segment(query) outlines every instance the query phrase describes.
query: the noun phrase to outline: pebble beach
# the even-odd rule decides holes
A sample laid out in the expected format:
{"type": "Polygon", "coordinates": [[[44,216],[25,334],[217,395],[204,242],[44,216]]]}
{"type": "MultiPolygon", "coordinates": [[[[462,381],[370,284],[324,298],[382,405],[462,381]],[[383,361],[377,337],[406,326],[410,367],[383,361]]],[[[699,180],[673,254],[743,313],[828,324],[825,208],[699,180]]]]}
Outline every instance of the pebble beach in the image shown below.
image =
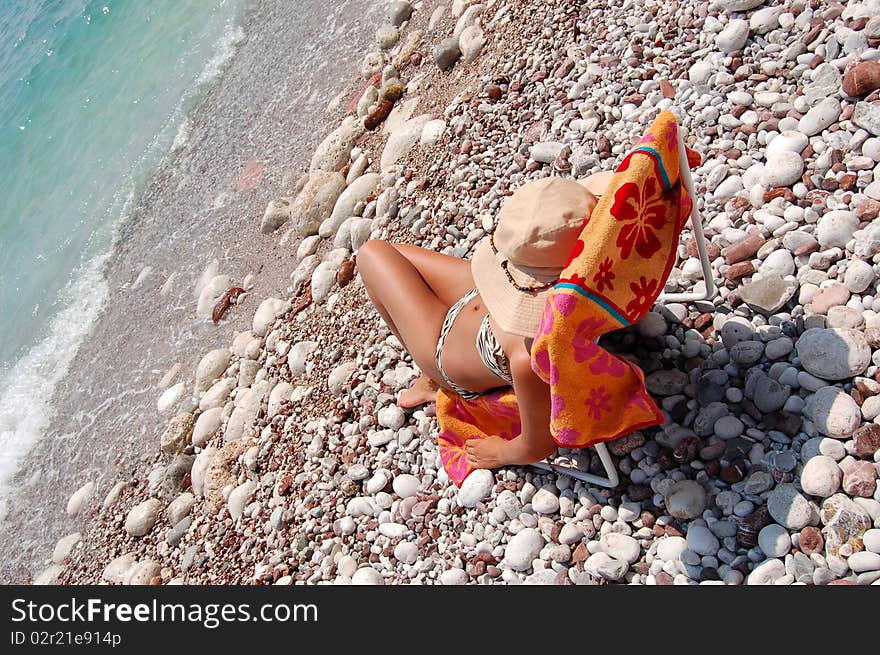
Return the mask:
{"type": "MultiPolygon", "coordinates": [[[[157,418],[146,445],[152,455],[64,491],[63,533],[48,534],[30,581],[37,584],[250,584],[867,585],[880,583],[880,295],[880,1],[761,0],[578,2],[562,0],[383,1],[371,46],[352,73],[348,91],[326,101],[334,122],[316,126],[318,144],[282,179],[270,179],[272,200],[254,197],[249,240],[271,239],[276,285],[234,277],[207,260],[191,278],[186,312],[207,322],[242,324],[221,343],[210,343],[188,364],[154,375],[149,390],[157,418]],[[525,182],[552,175],[577,178],[614,168],[663,109],[671,109],[703,163],[692,171],[719,294],[707,302],[657,305],[638,325],[607,335],[601,345],[641,366],[648,389],[664,411],[665,424],[608,442],[622,482],[611,490],[526,466],[472,473],[460,489],[449,481],[439,460],[434,404],[403,412],[395,400],[419,372],[368,300],[356,268],[357,249],[369,239],[401,241],[466,258],[490,228],[504,199],[525,182]]],[[[692,231],[686,226],[666,292],[698,290],[704,283],[692,231]]],[[[603,469],[594,451],[559,451],[558,458],[598,474],[603,469]]],[[[239,179],[243,187],[260,176],[257,163],[239,179]]]]}

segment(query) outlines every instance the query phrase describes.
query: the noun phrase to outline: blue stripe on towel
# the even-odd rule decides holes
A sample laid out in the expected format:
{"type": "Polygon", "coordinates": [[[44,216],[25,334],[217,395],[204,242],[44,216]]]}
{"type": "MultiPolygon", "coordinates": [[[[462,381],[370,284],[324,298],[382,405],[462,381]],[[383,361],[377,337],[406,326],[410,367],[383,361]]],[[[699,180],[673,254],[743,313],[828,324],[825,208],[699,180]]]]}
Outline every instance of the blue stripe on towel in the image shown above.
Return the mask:
{"type": "Polygon", "coordinates": [[[573,290],[577,292],[601,306],[605,310],[624,327],[631,325],[619,312],[610,305],[610,303],[601,297],[594,294],[578,284],[566,282],[562,282],[555,285],[555,289],[565,288],[573,290]]]}
{"type": "Polygon", "coordinates": [[[659,153],[651,147],[644,145],[634,148],[633,153],[641,151],[652,156],[655,160],[663,180],[664,185],[667,191],[671,189],[672,185],[670,184],[668,175],[663,165],[662,159],[659,153]]]}

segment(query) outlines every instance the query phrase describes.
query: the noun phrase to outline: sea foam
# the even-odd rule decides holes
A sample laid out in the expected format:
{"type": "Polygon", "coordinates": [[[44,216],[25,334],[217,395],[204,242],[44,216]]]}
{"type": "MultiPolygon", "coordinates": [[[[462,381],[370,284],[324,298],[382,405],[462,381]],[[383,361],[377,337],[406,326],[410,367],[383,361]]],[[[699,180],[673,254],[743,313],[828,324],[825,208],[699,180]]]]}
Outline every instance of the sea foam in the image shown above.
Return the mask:
{"type": "Polygon", "coordinates": [[[56,385],[65,377],[78,349],[100,313],[108,297],[109,289],[102,272],[109,255],[106,254],[93,259],[77,273],[62,294],[63,309],[51,319],[47,335],[11,367],[3,372],[0,382],[0,521],[6,516],[12,478],[49,423],[54,413],[52,397],[56,385]]]}

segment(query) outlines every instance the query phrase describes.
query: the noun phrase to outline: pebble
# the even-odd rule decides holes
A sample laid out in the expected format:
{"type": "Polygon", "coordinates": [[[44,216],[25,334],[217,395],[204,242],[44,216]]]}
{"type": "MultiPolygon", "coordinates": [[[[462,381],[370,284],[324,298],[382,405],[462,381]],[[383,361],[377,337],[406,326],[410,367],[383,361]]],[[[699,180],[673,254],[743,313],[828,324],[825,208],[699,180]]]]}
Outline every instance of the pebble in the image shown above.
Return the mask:
{"type": "Polygon", "coordinates": [[[465,480],[459,489],[458,498],[460,503],[463,507],[470,508],[474,507],[489,495],[495,482],[494,476],[491,471],[483,469],[479,469],[472,472],[465,480]]]}
{"type": "Polygon", "coordinates": [[[82,540],[82,536],[80,532],[75,532],[59,539],[53,551],[51,559],[54,564],[63,564],[75,546],[79,544],[82,540]]]}
{"type": "Polygon", "coordinates": [[[465,63],[471,63],[480,55],[486,43],[486,39],[483,31],[478,25],[470,25],[462,30],[459,36],[459,47],[461,54],[462,61],[465,63]]]}
{"type": "Polygon", "coordinates": [[[865,549],[873,553],[880,553],[880,529],[872,528],[865,532],[862,537],[865,549]]]}
{"type": "Polygon", "coordinates": [[[426,122],[420,135],[420,145],[423,147],[431,147],[439,142],[446,130],[446,122],[441,119],[435,119],[426,122]]]}
{"type": "Polygon", "coordinates": [[[552,163],[564,147],[564,144],[557,142],[538,142],[532,146],[529,154],[535,161],[547,164],[552,163]]]}
{"type": "Polygon", "coordinates": [[[134,537],[141,537],[150,532],[158,519],[162,505],[158,499],[149,499],[137,505],[130,510],[125,521],[125,529],[128,534],[134,537]]]}
{"type": "Polygon", "coordinates": [[[800,154],[790,151],[780,151],[775,153],[768,158],[762,177],[763,184],[768,187],[778,187],[789,186],[800,180],[804,169],[804,162],[800,154]]]}
{"type": "Polygon", "coordinates": [[[620,580],[625,574],[628,569],[627,563],[616,559],[604,552],[597,552],[589,557],[584,563],[585,570],[597,576],[601,576],[607,580],[613,581],[620,580]]]}
{"type": "Polygon", "coordinates": [[[399,30],[394,25],[380,26],[376,32],[376,42],[380,49],[385,50],[392,48],[399,41],[399,30]]]}
{"type": "Polygon", "coordinates": [[[238,520],[242,515],[246,506],[250,501],[257,489],[257,485],[252,480],[248,480],[234,488],[227,501],[229,513],[234,521],[238,520]]]}
{"type": "Polygon", "coordinates": [[[394,557],[403,564],[413,564],[418,560],[419,554],[418,546],[414,542],[405,541],[397,544],[394,549],[394,557]]]}
{"type": "Polygon", "coordinates": [[[627,535],[614,532],[609,532],[600,538],[600,546],[603,552],[618,560],[631,564],[635,563],[640,558],[641,548],[638,541],[634,538],[627,535]]]}
{"type": "Polygon", "coordinates": [[[842,210],[834,210],[825,213],[818,222],[816,229],[816,237],[822,249],[843,248],[851,240],[855,231],[859,225],[859,220],[853,212],[842,210]]]}
{"type": "Polygon", "coordinates": [[[209,440],[217,431],[220,427],[222,420],[222,413],[223,411],[221,407],[216,407],[207,410],[201,413],[196,420],[191,437],[191,441],[194,446],[201,448],[205,446],[209,440]]]}
{"type": "Polygon", "coordinates": [[[173,501],[169,505],[166,511],[170,524],[174,526],[189,514],[195,502],[195,498],[192,493],[186,492],[181,494],[173,501]]]}
{"type": "Polygon", "coordinates": [[[344,386],[357,368],[357,365],[353,362],[346,362],[339,365],[332,370],[328,377],[328,387],[331,393],[335,396],[340,395],[344,386]]]}
{"type": "Polygon", "coordinates": [[[452,568],[444,571],[440,576],[441,583],[445,586],[465,585],[467,581],[467,574],[464,570],[456,568],[452,568]]]}
{"type": "Polygon", "coordinates": [[[775,523],[771,523],[760,530],[758,537],[758,545],[767,557],[772,558],[780,558],[785,556],[790,550],[792,545],[791,538],[787,529],[780,525],[775,523]]]}
{"type": "Polygon", "coordinates": [[[417,496],[419,488],[421,484],[420,480],[415,476],[407,474],[399,474],[393,480],[392,485],[395,493],[402,498],[408,498],[417,496]]]}
{"type": "Polygon", "coordinates": [[[379,525],[379,532],[390,539],[401,539],[409,530],[406,525],[395,523],[383,523],[379,525]]]}
{"type": "Polygon", "coordinates": [[[851,397],[838,387],[825,386],[821,388],[809,397],[803,412],[811,418],[817,429],[823,434],[830,437],[841,439],[848,438],[858,426],[861,420],[861,410],[851,397]]]}
{"type": "Polygon", "coordinates": [[[854,553],[848,558],[847,562],[851,570],[856,573],[860,573],[868,571],[880,571],[880,554],[872,552],[865,552],[863,551],[854,553]]]}
{"type": "Polygon", "coordinates": [[[830,457],[818,454],[807,461],[801,473],[800,483],[804,493],[825,498],[832,495],[838,491],[842,477],[842,472],[836,461],[830,457]]]}
{"type": "Polygon", "coordinates": [[[96,486],[94,482],[88,482],[75,491],[70,497],[66,506],[66,513],[71,517],[78,515],[92,495],[96,486]]]}
{"type": "Polygon", "coordinates": [[[864,372],[871,361],[871,350],[863,333],[857,330],[844,328],[810,328],[804,332],[796,342],[797,354],[807,372],[819,378],[832,381],[851,378],[864,372]]]}
{"type": "Polygon", "coordinates": [[[517,571],[524,571],[531,568],[532,562],[538,555],[541,550],[544,546],[544,540],[538,531],[533,528],[524,528],[512,537],[505,548],[504,555],[504,563],[510,568],[517,571]]]}
{"type": "Polygon", "coordinates": [[[393,0],[385,3],[386,14],[390,23],[396,27],[400,27],[403,23],[411,18],[413,11],[413,7],[411,3],[405,0],[393,0]]]}
{"type": "Polygon", "coordinates": [[[700,525],[692,524],[688,529],[686,539],[688,549],[700,555],[715,555],[720,547],[720,543],[717,537],[707,528],[700,525]]]}
{"type": "Polygon", "coordinates": [[[781,484],[771,491],[767,499],[767,507],[770,514],[776,522],[791,530],[798,530],[810,524],[813,516],[813,512],[809,502],[801,495],[792,484],[781,484]]]}
{"type": "Polygon", "coordinates": [[[784,152],[789,152],[799,154],[805,149],[809,142],[809,138],[804,134],[800,132],[792,130],[786,130],[775,136],[767,145],[765,152],[768,161],[773,158],[784,152]]]}
{"type": "Polygon", "coordinates": [[[566,523],[562,528],[558,537],[559,543],[567,545],[572,545],[580,542],[584,535],[583,529],[577,523],[566,523]]]}
{"type": "Polygon", "coordinates": [[[435,46],[432,54],[436,65],[442,70],[446,70],[453,66],[461,56],[461,52],[459,45],[458,38],[454,37],[448,37],[435,46]]]}
{"type": "Polygon", "coordinates": [[[865,261],[857,259],[853,259],[848,261],[844,282],[847,288],[853,293],[860,293],[864,291],[874,282],[875,276],[873,267],[865,261]]]}
{"type": "Polygon", "coordinates": [[[358,569],[351,577],[351,583],[354,585],[362,585],[371,586],[384,585],[384,581],[382,575],[377,571],[371,567],[366,566],[358,569]]]}
{"type": "Polygon", "coordinates": [[[866,130],[875,136],[880,136],[880,107],[873,103],[863,102],[857,102],[851,120],[857,126],[866,130]]]}
{"type": "Polygon", "coordinates": [[[746,584],[750,586],[753,585],[763,585],[774,584],[776,580],[786,575],[784,563],[778,559],[769,559],[756,566],[746,578],[746,584]]]}
{"type": "Polygon", "coordinates": [[[391,405],[379,411],[377,417],[379,424],[383,427],[396,430],[402,427],[405,421],[405,415],[402,409],[396,405],[391,405]]]}
{"type": "Polygon", "coordinates": [[[735,51],[742,50],[749,36],[749,22],[743,19],[731,19],[723,30],[716,35],[715,40],[716,47],[723,52],[728,53],[735,51]]]}
{"type": "Polygon", "coordinates": [[[532,507],[535,512],[542,514],[553,514],[559,511],[559,499],[555,494],[547,489],[540,489],[534,496],[531,501],[532,507]]]}
{"type": "Polygon", "coordinates": [[[668,513],[675,518],[690,519],[700,516],[706,507],[707,499],[705,491],[699,483],[691,480],[682,480],[672,485],[665,497],[665,506],[668,513]]]}
{"type": "Polygon", "coordinates": [[[669,536],[658,541],[657,554],[660,559],[664,561],[671,562],[677,560],[681,554],[688,546],[685,538],[677,536],[669,536]]]}
{"type": "Polygon", "coordinates": [[[810,109],[800,120],[798,124],[798,130],[808,136],[813,136],[823,131],[837,121],[840,116],[842,111],[842,107],[838,99],[831,97],[826,97],[810,109]]]}
{"type": "Polygon", "coordinates": [[[714,433],[720,438],[726,440],[732,439],[740,436],[744,431],[745,427],[742,421],[738,418],[731,415],[720,417],[715,423],[713,429],[714,433]]]}

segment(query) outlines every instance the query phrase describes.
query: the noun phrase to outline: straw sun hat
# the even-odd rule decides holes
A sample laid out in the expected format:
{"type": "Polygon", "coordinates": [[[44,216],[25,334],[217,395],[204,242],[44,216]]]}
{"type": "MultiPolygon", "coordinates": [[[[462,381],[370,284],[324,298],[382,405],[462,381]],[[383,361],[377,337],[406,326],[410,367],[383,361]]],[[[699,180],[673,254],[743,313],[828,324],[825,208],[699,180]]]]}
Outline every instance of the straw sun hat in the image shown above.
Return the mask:
{"type": "Polygon", "coordinates": [[[570,179],[551,177],[531,182],[519,188],[501,207],[495,231],[478,244],[471,261],[472,274],[477,288],[488,310],[498,325],[507,332],[533,338],[539,327],[546,298],[565,266],[584,223],[598,202],[587,186],[570,179]]]}

